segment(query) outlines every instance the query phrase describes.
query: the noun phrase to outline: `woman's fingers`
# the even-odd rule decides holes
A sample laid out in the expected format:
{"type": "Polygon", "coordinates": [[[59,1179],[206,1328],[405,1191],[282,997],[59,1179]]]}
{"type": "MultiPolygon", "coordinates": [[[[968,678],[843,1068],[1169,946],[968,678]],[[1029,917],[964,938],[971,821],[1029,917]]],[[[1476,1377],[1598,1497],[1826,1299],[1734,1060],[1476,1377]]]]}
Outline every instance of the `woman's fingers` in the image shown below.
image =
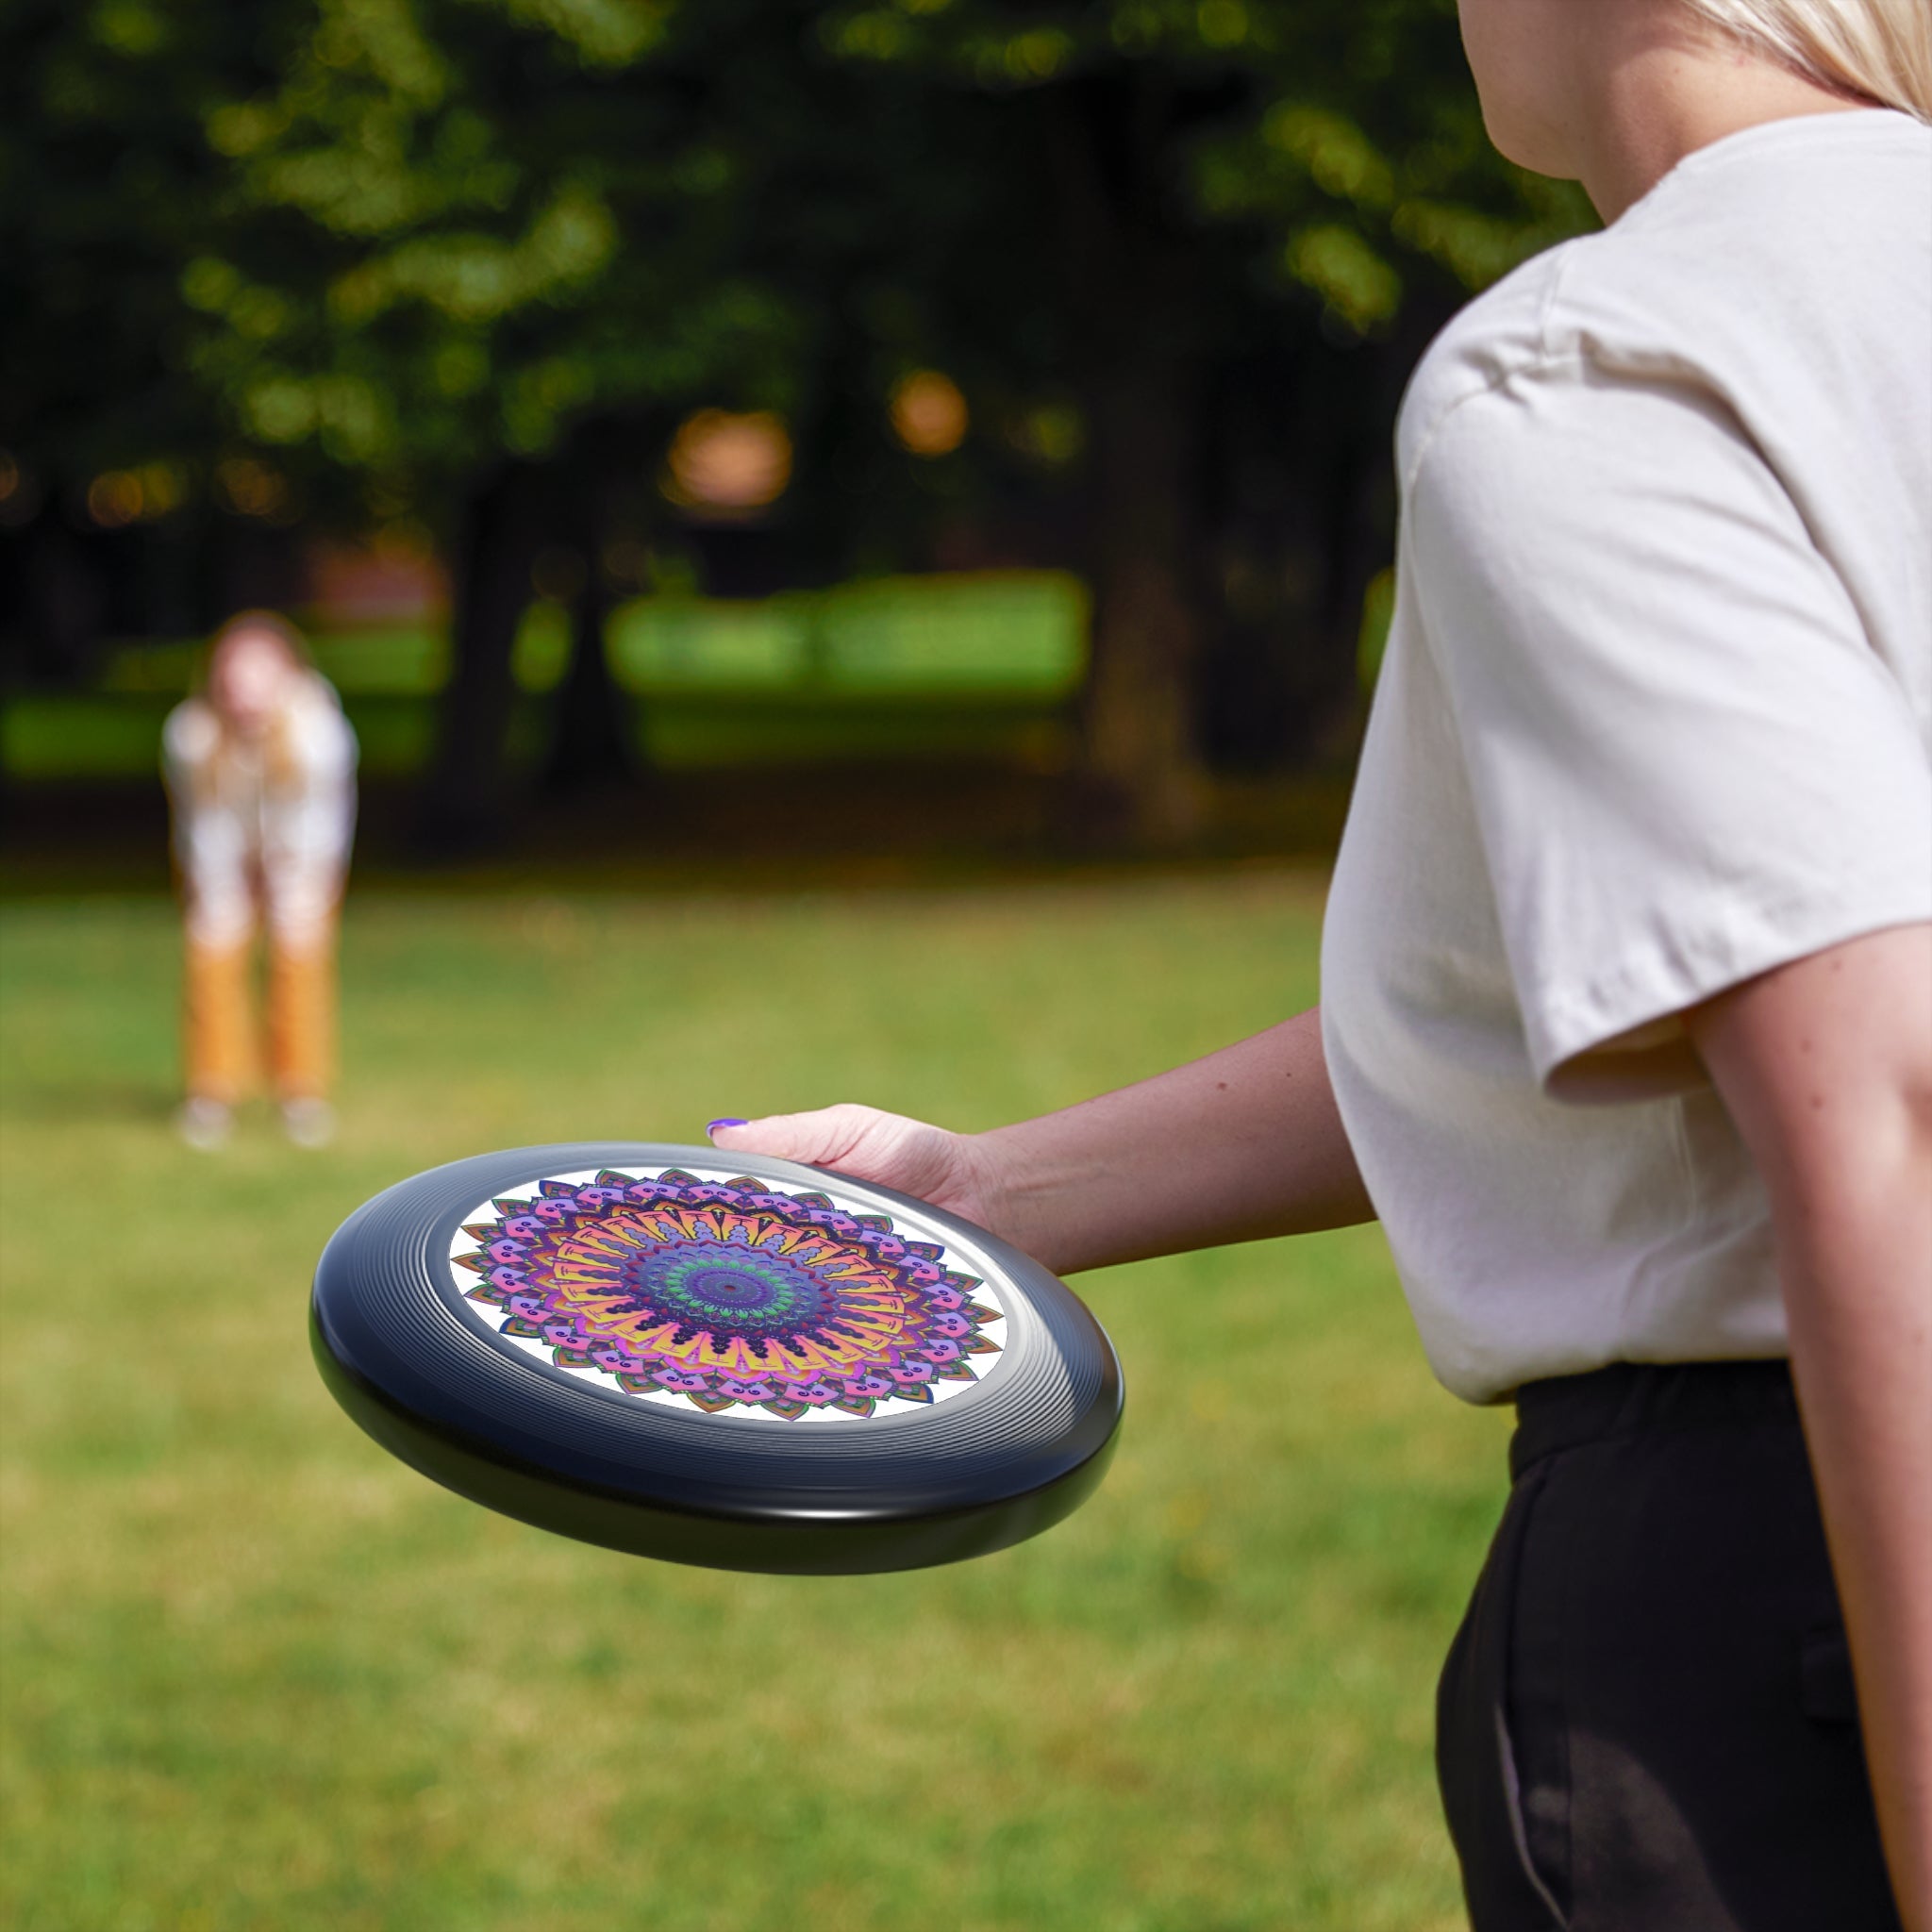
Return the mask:
{"type": "Polygon", "coordinates": [[[814,1165],[830,1165],[851,1149],[862,1129],[844,1116],[869,1113],[869,1109],[843,1106],[800,1113],[775,1115],[744,1122],[721,1121],[712,1124],[710,1135],[713,1144],[728,1151],[756,1153],[814,1165]]]}
{"type": "Polygon", "coordinates": [[[714,1145],[728,1152],[754,1153],[833,1169],[942,1205],[959,1204],[965,1175],[958,1137],[930,1124],[858,1105],[843,1104],[808,1112],[770,1116],[743,1123],[714,1122],[709,1134],[714,1145]]]}

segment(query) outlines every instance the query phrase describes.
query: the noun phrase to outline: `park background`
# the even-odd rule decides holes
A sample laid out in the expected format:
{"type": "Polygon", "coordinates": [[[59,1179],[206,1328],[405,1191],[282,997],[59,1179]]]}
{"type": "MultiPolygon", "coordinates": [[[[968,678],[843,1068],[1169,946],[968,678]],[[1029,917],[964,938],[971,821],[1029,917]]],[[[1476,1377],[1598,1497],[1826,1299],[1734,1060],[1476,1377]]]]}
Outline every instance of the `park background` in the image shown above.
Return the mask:
{"type": "Polygon", "coordinates": [[[304,1298],[320,1244],[361,1198],[411,1171],[485,1148],[567,1138],[699,1139],[704,1121],[858,1097],[969,1129],[1066,1103],[1255,1030],[1314,1000],[1321,895],[1389,612],[1394,408],[1422,347],[1468,295],[1591,219],[1573,189],[1522,176],[1487,149],[1448,0],[17,0],[0,41],[0,1924],[42,1931],[856,1927],[1407,1932],[1461,1922],[1428,1763],[1432,1681],[1503,1492],[1503,1418],[1462,1408],[1431,1384],[1374,1229],[1148,1263],[1082,1280],[1123,1351],[1130,1394],[1124,1446],[1099,1498],[1046,1539],[953,1571],[792,1582],[669,1569],[558,1541],[458,1502],[387,1459],[332,1409],[307,1359],[304,1298]],[[173,1140],[177,972],[157,741],[214,625],[255,604],[298,617],[363,741],[363,824],[344,929],[342,1133],[323,1154],[286,1148],[257,1117],[214,1158],[173,1140]]]}

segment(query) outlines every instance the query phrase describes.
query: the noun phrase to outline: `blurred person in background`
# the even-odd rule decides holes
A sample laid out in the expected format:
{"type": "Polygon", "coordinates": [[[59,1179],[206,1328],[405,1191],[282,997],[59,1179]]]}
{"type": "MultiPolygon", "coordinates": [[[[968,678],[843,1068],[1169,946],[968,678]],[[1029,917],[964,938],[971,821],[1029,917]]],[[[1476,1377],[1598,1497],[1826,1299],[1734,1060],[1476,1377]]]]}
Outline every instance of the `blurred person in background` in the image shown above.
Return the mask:
{"type": "Polygon", "coordinates": [[[354,827],[357,743],[333,688],[313,667],[299,633],[277,614],[252,610],[229,620],[211,641],[203,689],[175,708],[165,723],[163,757],[185,922],[184,1053],[187,1096],[175,1118],[182,1138],[199,1150],[218,1147],[230,1133],[234,1107],[257,1086],[261,1064],[253,990],[257,933],[265,924],[268,943],[267,1071],[288,1139],[305,1148],[325,1145],[335,1130],[330,1093],[335,1048],[337,920],[354,827]]]}
{"type": "Polygon", "coordinates": [[[1059,1272],[1379,1217],[1437,1375],[1466,1400],[1516,1404],[1509,1501],[1439,1686],[1437,1768],[1475,1932],[1932,1932],[1932,10],[1924,0],[1460,0],[1463,35],[1491,140],[1520,166],[1583,183],[1607,226],[1530,260],[1468,307],[1428,351],[1403,402],[1396,611],[1325,917],[1322,1007],[1206,1059],[1054,1115],[970,1136],[857,1106],[712,1125],[717,1145],[821,1164],[925,1198],[986,1225],[1059,1272]]]}

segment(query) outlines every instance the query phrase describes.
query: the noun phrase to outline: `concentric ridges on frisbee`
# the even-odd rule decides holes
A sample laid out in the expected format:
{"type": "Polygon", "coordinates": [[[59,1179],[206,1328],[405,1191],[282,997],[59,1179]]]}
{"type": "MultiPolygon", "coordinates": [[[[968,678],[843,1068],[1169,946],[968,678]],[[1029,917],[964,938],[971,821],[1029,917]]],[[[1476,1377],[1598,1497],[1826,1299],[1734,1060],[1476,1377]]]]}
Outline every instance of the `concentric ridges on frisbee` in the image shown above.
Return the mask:
{"type": "Polygon", "coordinates": [[[974,1507],[992,1492],[1022,1493],[1049,1483],[1093,1454],[1111,1433],[1121,1406],[1117,1365],[1103,1335],[1075,1299],[1042,1270],[949,1217],[869,1184],[743,1156],[723,1178],[795,1189],[794,1199],[835,1187],[856,1223],[872,1218],[940,1225],[966,1273],[1005,1282],[1005,1344],[997,1375],[916,1411],[807,1428],[752,1409],[711,1416],[591,1386],[582,1374],[525,1356],[514,1360],[478,1321],[450,1268],[451,1242],[480,1203],[512,1198],[560,1174],[663,1172],[690,1160],[692,1150],[631,1143],[589,1143],[522,1149],[452,1164],[392,1188],[358,1215],[353,1250],[338,1237],[318,1274],[317,1309],[333,1354],[389,1400],[539,1467],[569,1462],[575,1481],[622,1492],[647,1472],[678,1485],[693,1506],[758,1512],[780,1486],[788,1511],[891,1513],[896,1507],[974,1507]]]}

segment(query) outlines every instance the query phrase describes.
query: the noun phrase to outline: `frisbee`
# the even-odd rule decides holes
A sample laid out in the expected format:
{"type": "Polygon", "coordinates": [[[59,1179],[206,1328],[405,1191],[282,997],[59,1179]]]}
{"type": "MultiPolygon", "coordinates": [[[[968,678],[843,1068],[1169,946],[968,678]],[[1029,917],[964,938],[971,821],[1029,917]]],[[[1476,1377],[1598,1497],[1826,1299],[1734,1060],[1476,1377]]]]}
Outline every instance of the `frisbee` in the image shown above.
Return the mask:
{"type": "Polygon", "coordinates": [[[459,1494],[543,1529],[646,1557],[722,1568],[791,1574],[846,1574],[913,1568],[973,1557],[1022,1541],[1065,1517],[1097,1487],[1115,1441],[1124,1400],[1119,1364],[1106,1334],[1079,1299],[1042,1267],[971,1222],[865,1181],[772,1158],[652,1143],[570,1143],[491,1153],[428,1171],[379,1193],[346,1221],[321,1256],[311,1301],[311,1343],[324,1381],[353,1421],[403,1461],[459,1494]]]}

